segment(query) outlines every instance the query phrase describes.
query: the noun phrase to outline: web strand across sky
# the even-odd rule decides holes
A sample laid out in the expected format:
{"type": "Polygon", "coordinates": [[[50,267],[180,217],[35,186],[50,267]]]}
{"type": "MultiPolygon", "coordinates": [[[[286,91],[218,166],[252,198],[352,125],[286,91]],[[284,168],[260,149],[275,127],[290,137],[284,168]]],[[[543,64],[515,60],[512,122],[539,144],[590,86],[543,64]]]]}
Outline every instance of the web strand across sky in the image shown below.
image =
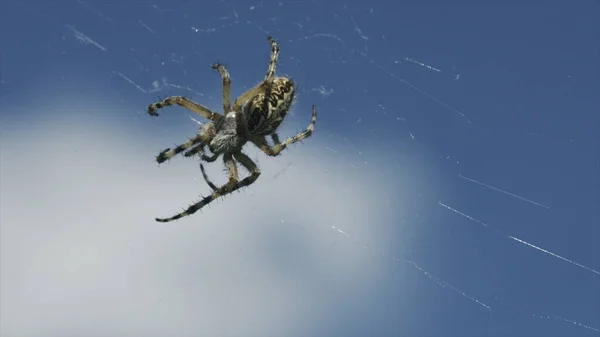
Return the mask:
{"type": "MultiPolygon", "coordinates": [[[[263,34],[280,35],[283,42],[303,48],[309,47],[314,43],[326,42],[329,50],[327,63],[335,65],[350,64],[368,71],[379,71],[373,78],[381,80],[385,75],[402,85],[394,89],[414,98],[402,86],[441,107],[429,117],[435,121],[437,114],[447,111],[466,123],[466,128],[477,128],[464,111],[445,101],[425,87],[428,82],[414,76],[409,81],[403,73],[410,64],[440,75],[442,80],[451,79],[456,82],[461,77],[455,66],[446,75],[439,65],[434,66],[408,56],[394,55],[386,61],[375,50],[376,41],[389,39],[384,31],[370,31],[362,26],[378,13],[375,7],[361,13],[357,8],[351,10],[348,5],[328,7],[311,1],[303,2],[279,2],[279,8],[306,6],[318,7],[334,21],[331,27],[313,27],[311,17],[299,18],[294,21],[288,21],[275,14],[263,14],[270,20],[263,20],[259,10],[266,10],[262,4],[240,6],[223,2],[229,14],[219,16],[218,20],[208,21],[194,19],[192,14],[181,12],[178,16],[185,16],[182,26],[189,25],[192,35],[184,34],[183,39],[202,40],[207,37],[233,36],[242,29],[254,30],[263,34]],[[405,67],[391,70],[393,64],[405,67]],[[402,61],[388,62],[399,57],[402,61]]],[[[354,110],[350,104],[344,104],[342,95],[347,95],[350,90],[358,90],[360,86],[345,88],[338,83],[324,82],[314,73],[312,78],[305,78],[306,82],[311,84],[303,86],[303,91],[308,95],[313,93],[337,104],[340,109],[355,117],[356,126],[366,127],[373,138],[378,138],[376,126],[369,126],[365,120],[382,121],[388,117],[403,116],[394,119],[400,122],[396,127],[407,136],[404,142],[416,141],[411,120],[416,117],[404,116],[399,110],[378,103],[380,115],[369,117],[372,112],[354,110]]],[[[184,89],[198,96],[204,96],[203,92],[190,88],[193,83],[170,84],[170,72],[161,71],[160,67],[174,67],[187,74],[192,70],[188,68],[194,58],[185,51],[164,50],[163,59],[155,59],[154,66],[141,58],[138,62],[142,68],[154,69],[151,73],[164,73],[161,80],[155,80],[153,86],[138,84],[140,74],[129,68],[127,76],[118,68],[112,72],[143,93],[157,92],[167,89],[171,90],[184,89]]],[[[375,254],[408,264],[441,287],[446,288],[487,310],[494,310],[492,305],[488,304],[431,272],[413,260],[401,259],[378,253],[360,240],[350,236],[345,230],[334,226],[336,232],[375,254]]],[[[490,229],[501,236],[598,275],[598,271],[511,235],[507,235],[483,222],[442,202],[437,202],[439,206],[490,229]]],[[[463,175],[458,170],[457,175],[463,180],[547,210],[551,207],[523,196],[463,175]]],[[[288,48],[282,55],[282,69],[292,74],[302,71],[307,56],[291,53],[288,48]]],[[[106,53],[107,49],[71,26],[67,26],[77,41],[93,45],[106,53]]],[[[381,100],[373,84],[363,83],[364,90],[372,94],[363,98],[365,106],[381,100]]],[[[147,32],[159,36],[168,33],[155,26],[151,28],[143,17],[136,21],[147,32]]],[[[360,167],[361,163],[349,158],[347,154],[327,145],[327,149],[344,158],[355,168],[360,167]]],[[[590,330],[597,329],[581,323],[555,315],[549,315],[554,318],[590,330]]],[[[172,15],[175,10],[164,6],[154,6],[159,15],[172,15]]],[[[354,146],[360,148],[360,134],[344,138],[354,146]]],[[[294,165],[291,161],[282,172],[274,175],[273,180],[294,165]]],[[[454,170],[460,169],[461,165],[455,163],[448,168],[454,170]]],[[[440,157],[449,157],[448,153],[439,151],[440,157]]],[[[100,11],[94,12],[101,17],[109,17],[100,11]]],[[[368,149],[358,150],[358,157],[368,149]]],[[[203,47],[210,48],[209,44],[202,42],[203,47]]],[[[131,47],[143,49],[142,45],[131,47]]],[[[123,57],[117,53],[112,57],[123,57]]],[[[185,27],[171,27],[181,29],[185,27]]]]}
{"type": "MultiPolygon", "coordinates": [[[[340,322],[361,321],[367,309],[358,305],[358,298],[382,298],[372,304],[380,315],[421,314],[427,325],[449,326],[447,333],[525,334],[572,333],[581,336],[600,335],[600,306],[589,298],[600,291],[599,139],[591,126],[597,120],[588,69],[559,53],[581,32],[578,27],[568,29],[570,36],[548,24],[559,13],[584,13],[583,9],[563,10],[525,5],[523,11],[515,11],[511,4],[485,4],[460,9],[442,4],[427,8],[417,3],[329,4],[323,1],[242,2],[224,0],[205,3],[94,3],[86,0],[72,0],[63,11],[52,6],[14,1],[15,8],[41,26],[32,29],[25,22],[20,30],[44,31],[45,54],[56,63],[57,82],[72,78],[88,68],[93,75],[80,76],[100,83],[102,96],[118,97],[111,101],[117,108],[132,112],[119,118],[129,130],[147,128],[154,138],[139,136],[139,151],[157,152],[207,122],[173,107],[157,122],[144,120],[146,106],[164,96],[184,95],[212,108],[220,108],[222,92],[218,76],[210,68],[217,61],[226,63],[232,79],[232,98],[261,81],[269,57],[266,36],[277,37],[281,52],[276,73],[294,78],[299,95],[283,126],[285,136],[301,130],[309,107],[314,103],[320,109],[313,144],[300,144],[276,158],[250,155],[259,165],[278,165],[276,170],[264,170],[259,185],[274,186],[268,194],[277,195],[278,186],[323,173],[337,189],[316,213],[328,209],[328,203],[337,198],[355,198],[380,205],[386,214],[373,214],[373,221],[348,221],[315,228],[310,216],[299,212],[283,213],[267,205],[228,209],[229,197],[193,217],[195,222],[171,226],[227,226],[229,213],[249,214],[262,220],[247,227],[294,226],[287,236],[318,232],[319,238],[331,244],[331,255],[345,251],[334,244],[342,242],[373,265],[384,265],[386,277],[355,300],[347,312],[335,313],[340,322]],[[205,213],[223,214],[219,225],[202,222],[205,213]],[[360,182],[370,187],[358,193],[346,187],[360,182]],[[547,43],[548,35],[557,36],[555,43],[547,43]],[[497,15],[511,18],[512,27],[497,15]]],[[[262,279],[266,288],[284,280],[311,282],[310,275],[294,274],[286,259],[311,251],[311,246],[262,241],[256,250],[276,246],[274,264],[285,271],[281,279],[262,279]]],[[[198,194],[207,193],[199,169],[190,177],[198,194]]],[[[248,198],[248,205],[261,196],[254,187],[244,190],[236,199],[248,198]]],[[[19,82],[20,75],[2,75],[3,90],[19,82]]],[[[301,192],[288,195],[289,203],[305,204],[301,192]]],[[[179,299],[194,291],[194,283],[176,292],[179,299]]],[[[392,320],[384,322],[399,332],[402,324],[392,320]]],[[[161,178],[179,174],[161,167],[161,178]]],[[[336,220],[356,211],[351,208],[339,212],[336,220]]],[[[183,162],[197,169],[197,161],[189,159],[183,162]]],[[[309,192],[312,189],[309,178],[302,185],[309,192]]],[[[342,336],[347,329],[330,328],[342,336]]],[[[168,296],[162,298],[160,306],[167,307],[168,296]]],[[[233,280],[218,280],[224,288],[233,280]]],[[[214,263],[219,264],[219,253],[215,250],[214,263]]],[[[349,299],[342,289],[336,296],[349,299]]],[[[236,297],[252,295],[231,292],[236,297]]]]}

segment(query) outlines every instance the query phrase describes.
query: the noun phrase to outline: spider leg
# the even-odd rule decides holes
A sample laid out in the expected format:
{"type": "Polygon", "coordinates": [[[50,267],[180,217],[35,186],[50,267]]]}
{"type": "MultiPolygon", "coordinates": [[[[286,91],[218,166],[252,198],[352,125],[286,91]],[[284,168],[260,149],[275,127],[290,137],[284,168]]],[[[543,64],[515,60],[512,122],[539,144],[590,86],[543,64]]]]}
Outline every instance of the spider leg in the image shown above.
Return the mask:
{"type": "Polygon", "coordinates": [[[201,153],[205,152],[204,151],[204,148],[206,144],[197,144],[197,145],[191,148],[191,149],[184,153],[185,158],[186,157],[190,157],[200,152],[201,153]]]}
{"type": "Polygon", "coordinates": [[[201,155],[201,159],[209,163],[212,162],[213,162],[218,158],[219,154],[214,154],[211,156],[210,157],[202,153],[201,155]]]}
{"type": "Polygon", "coordinates": [[[157,111],[158,110],[165,107],[175,105],[179,105],[210,120],[213,121],[217,121],[223,117],[221,114],[214,112],[200,104],[194,101],[182,96],[170,96],[163,100],[149,105],[147,111],[151,116],[157,116],[159,115],[157,111]]]}
{"type": "MultiPolygon", "coordinates": [[[[231,191],[224,194],[223,195],[230,193],[238,189],[243,187],[248,186],[254,182],[258,177],[260,173],[255,163],[247,156],[241,152],[234,154],[235,159],[236,159],[251,173],[250,177],[246,178],[247,180],[246,184],[240,186],[231,190],[231,191]],[[253,179],[247,179],[251,177],[253,179]]],[[[204,178],[206,182],[213,191],[217,191],[218,187],[212,182],[205,172],[204,165],[200,162],[200,168],[204,178]]],[[[234,164],[233,169],[237,173],[237,168],[234,164]]],[[[231,172],[231,168],[228,167],[229,172],[231,172]]],[[[235,183],[237,183],[237,174],[236,179],[235,183]]],[[[230,183],[232,182],[230,177],[230,183]]]]}
{"type": "Polygon", "coordinates": [[[195,136],[191,138],[185,143],[177,146],[173,149],[168,148],[160,152],[156,159],[159,164],[190,148],[195,147],[191,150],[187,152],[189,152],[196,149],[199,145],[200,149],[211,141],[216,133],[216,127],[214,123],[210,122],[209,123],[203,124],[199,131],[195,136]]]}
{"type": "Polygon", "coordinates": [[[208,177],[205,171],[204,167],[202,163],[200,163],[200,168],[204,179],[209,186],[213,191],[217,191],[219,189],[212,182],[208,177]]]}
{"type": "Polygon", "coordinates": [[[279,135],[275,132],[274,131],[271,135],[271,138],[274,144],[276,145],[281,144],[281,142],[279,138],[279,135]]]}
{"type": "MultiPolygon", "coordinates": [[[[218,189],[214,183],[209,179],[205,171],[204,166],[202,163],[199,164],[204,179],[209,186],[214,191],[218,190],[218,189]]],[[[235,179],[238,179],[238,175],[237,168],[234,164],[231,168],[230,166],[232,161],[228,162],[226,161],[225,163],[228,168],[230,175],[233,174],[235,175],[235,179]],[[236,170],[232,172],[232,170],[236,170]]],[[[208,162],[212,162],[216,160],[219,155],[220,154],[213,154],[213,156],[209,157],[207,156],[202,152],[201,156],[204,161],[208,162]]]]}
{"type": "Polygon", "coordinates": [[[190,157],[198,153],[200,153],[200,155],[201,159],[207,162],[213,162],[218,158],[219,154],[214,154],[211,156],[207,156],[204,152],[204,147],[206,146],[205,142],[197,145],[188,151],[184,153],[185,158],[186,157],[190,157]]]}
{"type": "Polygon", "coordinates": [[[242,105],[247,102],[252,98],[265,91],[267,87],[267,82],[263,81],[247,91],[242,94],[234,101],[233,106],[233,111],[240,112],[241,112],[242,105]]]}
{"type": "Polygon", "coordinates": [[[213,69],[217,70],[220,74],[222,78],[223,84],[223,113],[225,114],[231,110],[231,93],[230,95],[231,89],[231,83],[230,76],[228,72],[224,66],[218,63],[217,63],[212,66],[213,69]]]}
{"type": "Polygon", "coordinates": [[[271,86],[274,76],[278,60],[279,52],[279,47],[277,43],[274,38],[268,37],[269,42],[271,45],[271,54],[268,69],[264,80],[258,84],[254,87],[248,90],[242,94],[234,101],[233,108],[234,111],[239,112],[241,111],[241,106],[252,98],[256,96],[260,93],[264,91],[271,86]]]}
{"type": "Polygon", "coordinates": [[[238,182],[235,185],[228,193],[231,193],[244,187],[250,186],[252,184],[257,180],[261,173],[261,172],[257,165],[245,154],[240,151],[233,154],[236,160],[243,166],[247,169],[250,174],[249,176],[238,182]]]}
{"type": "Polygon", "coordinates": [[[278,45],[275,39],[269,36],[268,40],[271,45],[271,56],[270,58],[268,70],[265,77],[265,81],[270,80],[274,77],[275,72],[277,64],[279,54],[280,50],[278,45]]]}
{"type": "Polygon", "coordinates": [[[156,160],[158,163],[162,163],[170,159],[180,153],[194,146],[199,143],[202,144],[202,137],[199,133],[193,137],[189,139],[186,143],[179,145],[173,149],[168,148],[160,152],[158,156],[156,156],[156,160]]]}
{"type": "Polygon", "coordinates": [[[255,137],[254,139],[250,140],[266,154],[270,156],[276,156],[288,146],[292,144],[307,138],[311,136],[314,130],[316,119],[317,113],[316,106],[313,105],[312,110],[312,118],[306,130],[303,131],[294,136],[287,139],[283,142],[278,143],[274,141],[276,144],[273,146],[269,146],[265,138],[266,137],[255,137]]]}
{"type": "Polygon", "coordinates": [[[216,199],[231,193],[243,187],[249,186],[259,177],[261,172],[253,161],[247,156],[240,152],[238,152],[232,155],[246,168],[252,173],[247,177],[240,181],[238,181],[237,166],[234,161],[231,154],[224,154],[224,160],[229,171],[229,181],[223,186],[212,192],[212,194],[204,198],[198,202],[190,206],[184,211],[169,218],[156,218],[155,220],[159,222],[169,222],[193,214],[216,199]]]}

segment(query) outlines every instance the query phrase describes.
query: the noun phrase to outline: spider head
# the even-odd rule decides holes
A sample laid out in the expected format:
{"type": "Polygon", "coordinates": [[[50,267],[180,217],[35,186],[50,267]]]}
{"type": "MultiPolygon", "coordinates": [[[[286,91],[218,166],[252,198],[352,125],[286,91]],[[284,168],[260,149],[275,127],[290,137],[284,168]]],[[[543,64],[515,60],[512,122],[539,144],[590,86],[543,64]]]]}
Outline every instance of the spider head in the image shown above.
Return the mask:
{"type": "Polygon", "coordinates": [[[227,152],[232,152],[241,148],[249,139],[249,134],[245,118],[242,113],[231,111],[216,123],[216,132],[209,144],[209,149],[216,154],[221,154],[227,152]]]}

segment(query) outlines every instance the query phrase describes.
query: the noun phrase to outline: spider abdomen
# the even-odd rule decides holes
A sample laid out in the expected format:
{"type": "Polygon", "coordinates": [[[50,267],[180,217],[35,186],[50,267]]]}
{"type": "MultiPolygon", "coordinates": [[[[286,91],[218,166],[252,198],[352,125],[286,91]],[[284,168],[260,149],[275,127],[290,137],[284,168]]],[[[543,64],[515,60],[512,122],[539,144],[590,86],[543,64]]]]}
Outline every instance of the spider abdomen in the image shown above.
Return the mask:
{"type": "Polygon", "coordinates": [[[295,94],[295,88],[294,83],[290,78],[284,77],[278,77],[273,80],[272,86],[270,91],[266,93],[261,93],[250,100],[245,108],[246,112],[248,129],[252,135],[268,135],[275,132],[285,117],[293,102],[295,94]]]}

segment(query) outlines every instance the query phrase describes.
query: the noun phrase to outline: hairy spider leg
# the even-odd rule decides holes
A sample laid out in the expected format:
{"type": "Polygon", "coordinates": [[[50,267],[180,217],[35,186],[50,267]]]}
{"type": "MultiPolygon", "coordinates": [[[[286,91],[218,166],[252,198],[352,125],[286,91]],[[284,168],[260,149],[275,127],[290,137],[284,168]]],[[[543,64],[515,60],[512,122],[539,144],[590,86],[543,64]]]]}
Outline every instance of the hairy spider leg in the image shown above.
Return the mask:
{"type": "Polygon", "coordinates": [[[183,152],[197,144],[202,143],[202,139],[203,137],[199,134],[198,134],[191,138],[185,143],[177,146],[173,149],[168,148],[160,152],[158,156],[156,156],[156,160],[158,163],[162,163],[170,159],[180,153],[183,152]]]}
{"type": "Polygon", "coordinates": [[[265,81],[270,80],[273,78],[275,73],[279,54],[280,50],[278,45],[275,39],[274,38],[269,36],[268,40],[271,45],[271,56],[270,58],[268,70],[265,76],[265,81]]]}
{"type": "Polygon", "coordinates": [[[213,111],[194,101],[182,96],[170,96],[163,100],[149,105],[147,111],[149,115],[154,116],[158,116],[158,110],[168,106],[177,105],[181,106],[208,119],[212,121],[216,121],[220,120],[223,116],[218,113],[213,111]]]}
{"type": "Polygon", "coordinates": [[[279,52],[279,48],[276,42],[272,37],[267,37],[271,45],[271,57],[266,75],[264,81],[265,85],[265,89],[263,97],[262,108],[263,111],[268,111],[269,107],[269,100],[271,96],[274,78],[279,52]]]}
{"type": "Polygon", "coordinates": [[[292,137],[288,138],[283,142],[278,142],[273,146],[269,146],[264,136],[252,138],[252,142],[258,147],[266,154],[270,156],[276,156],[288,146],[292,144],[307,138],[311,136],[314,130],[317,114],[316,106],[313,105],[312,110],[312,116],[311,121],[308,126],[305,130],[292,137]]]}
{"type": "Polygon", "coordinates": [[[227,114],[227,112],[231,111],[231,83],[230,76],[224,65],[217,63],[212,66],[213,69],[217,70],[220,74],[222,78],[223,86],[223,115],[227,114]]]}
{"type": "Polygon", "coordinates": [[[271,135],[271,138],[274,144],[276,145],[281,144],[281,142],[279,138],[279,135],[275,132],[274,131],[271,135]]]}
{"type": "Polygon", "coordinates": [[[190,148],[197,146],[203,146],[209,143],[213,138],[216,132],[216,127],[214,123],[210,122],[202,125],[198,133],[193,137],[189,139],[186,143],[179,145],[174,149],[169,148],[162,151],[156,158],[157,162],[161,163],[190,148]]]}
{"type": "Polygon", "coordinates": [[[184,153],[185,158],[186,157],[190,157],[198,153],[200,153],[200,155],[201,159],[207,162],[213,162],[218,158],[219,154],[213,154],[212,156],[208,156],[204,153],[204,149],[206,145],[206,143],[200,143],[188,151],[184,153]]]}
{"type": "Polygon", "coordinates": [[[277,43],[274,38],[268,36],[268,40],[271,45],[271,54],[268,69],[264,80],[252,88],[248,90],[238,97],[234,102],[233,106],[233,110],[237,112],[241,112],[241,107],[252,98],[256,96],[261,92],[263,92],[269,88],[272,83],[273,79],[275,73],[278,60],[279,52],[279,47],[277,43]]]}
{"type": "MultiPolygon", "coordinates": [[[[199,146],[183,154],[186,156],[192,151],[196,151],[200,152],[201,151],[201,159],[209,163],[213,162],[218,158],[219,154],[214,154],[210,157],[204,154],[202,148],[205,146],[199,147],[199,146]],[[200,148],[201,150],[197,150],[197,148],[200,148]]],[[[203,177],[212,190],[215,191],[218,189],[212,182],[208,177],[204,169],[204,167],[202,163],[200,163],[200,167],[203,177]]],[[[189,156],[193,155],[193,153],[192,152],[189,156]]]]}
{"type": "Polygon", "coordinates": [[[159,222],[169,222],[193,214],[216,199],[231,193],[241,188],[249,186],[257,180],[261,173],[256,164],[246,155],[240,152],[233,153],[233,155],[238,162],[242,165],[250,172],[249,176],[240,181],[237,178],[237,167],[230,154],[226,153],[224,155],[224,159],[228,168],[230,177],[228,183],[214,191],[212,194],[204,198],[198,202],[190,206],[183,212],[169,218],[156,218],[155,220],[159,222]],[[231,170],[233,166],[236,170],[231,170]]]}
{"type": "Polygon", "coordinates": [[[200,168],[204,179],[209,186],[213,191],[217,191],[218,189],[216,186],[210,179],[207,175],[205,171],[204,166],[201,162],[200,164],[200,168]]]}

